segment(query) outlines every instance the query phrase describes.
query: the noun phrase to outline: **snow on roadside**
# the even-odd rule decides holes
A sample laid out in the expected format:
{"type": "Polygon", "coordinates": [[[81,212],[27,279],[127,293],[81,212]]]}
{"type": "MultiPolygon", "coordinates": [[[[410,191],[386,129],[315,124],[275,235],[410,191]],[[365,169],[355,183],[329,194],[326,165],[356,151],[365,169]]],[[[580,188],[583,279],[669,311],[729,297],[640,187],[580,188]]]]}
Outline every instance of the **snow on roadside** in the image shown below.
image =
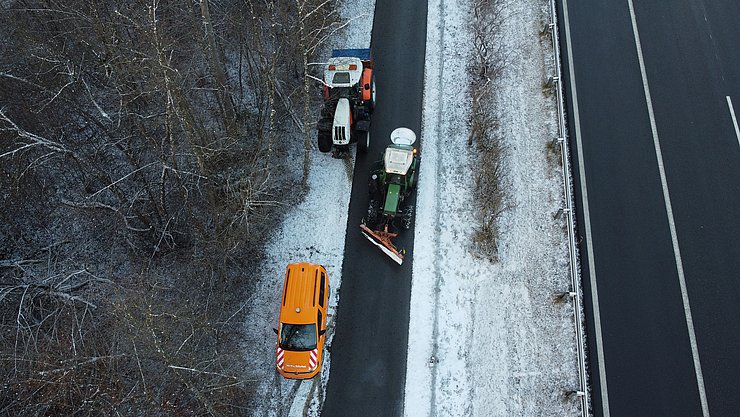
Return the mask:
{"type": "MultiPolygon", "coordinates": [[[[343,160],[335,159],[314,149],[312,156],[308,183],[309,189],[302,201],[285,214],[282,224],[275,232],[266,249],[266,258],[259,270],[255,291],[248,304],[252,306],[247,317],[246,330],[249,340],[245,352],[253,361],[253,368],[248,371],[255,385],[251,414],[255,416],[318,416],[328,380],[331,360],[329,351],[325,349],[321,376],[304,382],[283,379],[275,370],[275,335],[271,329],[277,325],[279,303],[285,268],[288,263],[305,261],[322,264],[327,270],[331,285],[327,323],[327,347],[333,339],[333,319],[338,300],[338,291],[340,287],[345,237],[352,178],[353,160],[343,160]]],[[[375,0],[346,0],[339,10],[340,20],[347,23],[344,29],[327,42],[326,53],[327,59],[331,48],[357,48],[370,46],[371,28],[367,25],[374,13],[375,0]]]]}
{"type": "Polygon", "coordinates": [[[555,102],[543,94],[542,85],[552,61],[547,41],[538,37],[548,9],[544,0],[506,0],[509,18],[503,24],[505,48],[511,54],[503,75],[496,83],[498,101],[491,112],[499,120],[504,144],[504,164],[510,207],[499,221],[498,263],[472,257],[470,253],[473,184],[470,174],[476,168],[467,147],[470,94],[466,72],[472,51],[470,25],[472,17],[471,0],[429,0],[427,29],[427,50],[421,168],[418,196],[405,405],[405,416],[578,416],[578,404],[563,399],[563,390],[578,386],[577,359],[571,306],[553,302],[553,294],[569,289],[567,238],[563,220],[552,217],[562,205],[562,184],[558,165],[548,161],[546,144],[557,134],[555,102]]]}

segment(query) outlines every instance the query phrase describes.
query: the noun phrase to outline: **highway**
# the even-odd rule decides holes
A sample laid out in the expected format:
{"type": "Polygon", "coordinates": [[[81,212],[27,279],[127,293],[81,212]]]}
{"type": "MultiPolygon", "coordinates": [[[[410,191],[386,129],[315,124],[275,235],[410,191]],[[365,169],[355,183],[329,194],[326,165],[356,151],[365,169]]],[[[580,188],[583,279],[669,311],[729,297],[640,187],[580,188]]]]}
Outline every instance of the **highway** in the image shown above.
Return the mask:
{"type": "Polygon", "coordinates": [[[373,416],[384,417],[401,416],[403,412],[410,295],[414,232],[410,229],[399,237],[397,246],[405,248],[409,253],[401,267],[388,258],[361,235],[359,226],[367,211],[369,170],[372,164],[390,142],[390,132],[397,127],[408,127],[420,135],[426,35],[426,2],[418,0],[398,2],[390,0],[377,0],[374,19],[371,46],[377,90],[376,108],[372,121],[370,150],[366,156],[359,155],[355,164],[346,238],[339,303],[336,318],[335,336],[331,348],[331,370],[322,412],[322,417],[373,416]]]}
{"type": "Polygon", "coordinates": [[[740,138],[736,121],[740,107],[740,56],[739,51],[740,3],[735,0],[677,0],[668,3],[625,0],[599,0],[587,2],[559,0],[559,18],[575,182],[589,347],[589,364],[594,416],[736,416],[740,407],[738,384],[740,377],[740,138]]]}

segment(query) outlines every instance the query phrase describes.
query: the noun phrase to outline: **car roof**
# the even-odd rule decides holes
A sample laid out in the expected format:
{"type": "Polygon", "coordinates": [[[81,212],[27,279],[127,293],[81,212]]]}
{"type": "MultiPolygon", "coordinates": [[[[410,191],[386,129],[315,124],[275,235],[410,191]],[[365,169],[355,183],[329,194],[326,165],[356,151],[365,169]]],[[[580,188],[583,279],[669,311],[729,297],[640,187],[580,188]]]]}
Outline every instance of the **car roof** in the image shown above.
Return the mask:
{"type": "Polygon", "coordinates": [[[320,280],[321,274],[327,274],[322,265],[304,262],[287,265],[281,305],[280,321],[284,323],[298,324],[311,323],[315,323],[316,319],[317,299],[316,295],[319,291],[320,280]]]}

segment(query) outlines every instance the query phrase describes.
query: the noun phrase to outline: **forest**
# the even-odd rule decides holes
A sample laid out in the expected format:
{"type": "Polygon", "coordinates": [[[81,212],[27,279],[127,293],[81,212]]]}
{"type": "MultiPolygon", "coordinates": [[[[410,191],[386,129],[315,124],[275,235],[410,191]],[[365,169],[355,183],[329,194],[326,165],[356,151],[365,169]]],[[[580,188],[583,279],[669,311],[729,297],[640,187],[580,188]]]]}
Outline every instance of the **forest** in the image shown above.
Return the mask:
{"type": "Polygon", "coordinates": [[[243,345],[243,320],[250,307],[250,278],[257,274],[265,243],[285,209],[301,198],[314,145],[314,119],[321,92],[310,75],[327,39],[343,27],[336,14],[338,0],[119,0],[8,0],[0,2],[0,57],[0,344],[0,416],[168,415],[188,416],[245,414],[253,397],[254,383],[244,377],[250,348],[243,345]]]}

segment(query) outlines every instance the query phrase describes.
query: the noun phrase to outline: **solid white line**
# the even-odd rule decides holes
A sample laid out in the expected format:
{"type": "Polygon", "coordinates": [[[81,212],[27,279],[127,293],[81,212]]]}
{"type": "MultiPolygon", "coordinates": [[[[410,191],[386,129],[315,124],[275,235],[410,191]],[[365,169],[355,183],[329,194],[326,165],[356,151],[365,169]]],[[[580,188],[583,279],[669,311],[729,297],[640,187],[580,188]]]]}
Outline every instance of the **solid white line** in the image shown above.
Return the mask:
{"type": "Polygon", "coordinates": [[[702,371],[691,311],[678,240],[665,171],[660,143],[654,114],[641,45],[634,9],[633,0],[628,0],[630,14],[644,90],[658,165],[671,236],[675,260],[681,292],[693,359],[703,416],[709,417],[709,411],[702,371]]]}
{"type": "Polygon", "coordinates": [[[596,267],[593,248],[588,197],[586,182],[585,170],[579,113],[579,109],[572,51],[568,7],[568,0],[563,0],[562,4],[564,16],[570,83],[573,100],[573,108],[576,138],[580,182],[588,258],[591,294],[593,309],[599,377],[603,417],[610,417],[609,403],[603,345],[601,322],[596,277],[596,267]]]}
{"type": "Polygon", "coordinates": [[[740,129],[738,128],[738,124],[736,116],[734,110],[733,104],[730,96],[726,96],[726,98],[734,126],[735,131],[738,141],[739,146],[740,144],[740,129]]]}

